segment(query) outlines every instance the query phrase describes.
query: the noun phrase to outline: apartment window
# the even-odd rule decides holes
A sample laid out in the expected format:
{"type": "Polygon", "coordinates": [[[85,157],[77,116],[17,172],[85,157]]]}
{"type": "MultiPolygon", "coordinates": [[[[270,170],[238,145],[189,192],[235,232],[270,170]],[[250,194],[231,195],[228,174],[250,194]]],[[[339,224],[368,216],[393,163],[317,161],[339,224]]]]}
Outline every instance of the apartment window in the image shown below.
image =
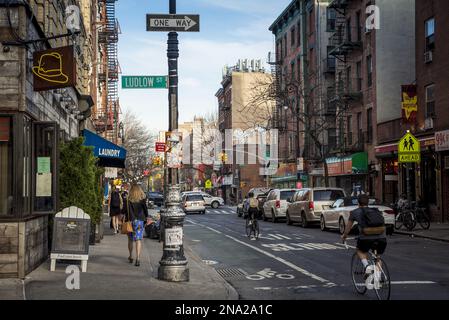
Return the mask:
{"type": "Polygon", "coordinates": [[[362,113],[360,112],[358,113],[357,114],[357,129],[358,143],[363,143],[363,135],[362,118],[362,113]]]}
{"type": "Polygon", "coordinates": [[[329,150],[332,150],[336,148],[337,144],[337,136],[336,129],[332,128],[327,130],[328,132],[328,146],[329,150]]]}
{"type": "Polygon", "coordinates": [[[372,78],[373,68],[372,61],[372,57],[373,56],[369,55],[367,57],[367,81],[368,87],[371,87],[372,85],[372,78]]]}
{"type": "Polygon", "coordinates": [[[435,113],[435,86],[433,83],[425,88],[426,94],[426,118],[429,118],[434,117],[435,113]]]}
{"type": "Polygon", "coordinates": [[[436,19],[432,18],[425,21],[425,30],[426,46],[427,50],[429,50],[434,49],[435,43],[435,20],[436,19]]]}
{"type": "Polygon", "coordinates": [[[327,67],[329,71],[335,70],[336,64],[336,62],[335,57],[330,55],[330,53],[334,48],[334,46],[327,46],[327,67]]]}
{"type": "Polygon", "coordinates": [[[326,31],[329,32],[334,32],[336,29],[336,13],[335,9],[331,8],[327,8],[327,13],[326,11],[327,17],[327,26],[326,31]]]}
{"type": "Polygon", "coordinates": [[[351,71],[352,73],[351,67],[347,67],[346,72],[346,86],[347,92],[352,92],[352,86],[351,71]]]}
{"type": "Polygon", "coordinates": [[[286,58],[288,50],[287,34],[285,34],[284,37],[284,52],[286,58]]]}
{"type": "Polygon", "coordinates": [[[296,36],[295,35],[295,27],[293,27],[290,32],[291,34],[291,47],[294,47],[295,45],[296,36]]]}
{"type": "Polygon", "coordinates": [[[344,120],[345,119],[341,118],[339,120],[339,142],[341,146],[344,146],[345,144],[345,139],[344,124],[344,120]]]}
{"type": "Polygon", "coordinates": [[[357,11],[356,16],[356,27],[357,37],[357,41],[361,41],[361,12],[359,11],[357,11]]]}
{"type": "Polygon", "coordinates": [[[281,38],[279,42],[280,48],[280,59],[282,60],[284,57],[283,43],[283,39],[281,38]]]}
{"type": "Polygon", "coordinates": [[[280,42],[281,41],[277,41],[276,44],[276,59],[278,62],[281,58],[282,60],[282,51],[281,53],[282,48],[280,42]]]}
{"type": "Polygon", "coordinates": [[[347,18],[346,25],[346,40],[349,42],[353,41],[352,40],[351,23],[351,18],[349,18],[348,20],[347,18]]]}
{"type": "Polygon", "coordinates": [[[296,68],[295,67],[295,63],[293,60],[291,63],[291,78],[293,82],[296,78],[295,73],[296,68]]]}
{"type": "Polygon", "coordinates": [[[367,142],[370,143],[373,141],[373,125],[372,120],[373,122],[372,115],[372,108],[371,108],[367,110],[367,142]]]}
{"type": "Polygon", "coordinates": [[[353,142],[352,141],[353,130],[352,129],[352,116],[348,116],[347,119],[347,143],[348,145],[352,145],[353,142]]]}
{"type": "Polygon", "coordinates": [[[289,155],[291,155],[293,151],[293,136],[291,135],[289,135],[288,151],[289,155]]]}
{"type": "Polygon", "coordinates": [[[362,89],[362,74],[361,76],[362,63],[360,60],[356,65],[356,73],[357,80],[356,78],[357,84],[357,92],[360,92],[362,89]]]}

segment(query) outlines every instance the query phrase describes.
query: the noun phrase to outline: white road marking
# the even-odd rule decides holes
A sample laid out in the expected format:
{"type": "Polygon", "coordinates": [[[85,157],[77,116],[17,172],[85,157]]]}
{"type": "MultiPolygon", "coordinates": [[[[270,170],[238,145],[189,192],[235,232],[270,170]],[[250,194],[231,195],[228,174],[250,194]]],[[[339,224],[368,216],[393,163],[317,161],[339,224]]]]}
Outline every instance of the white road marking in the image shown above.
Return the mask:
{"type": "Polygon", "coordinates": [[[391,281],[391,284],[399,285],[402,284],[436,284],[436,282],[430,281],[391,281]]]}
{"type": "MultiPolygon", "coordinates": [[[[231,236],[224,234],[227,237],[235,241],[236,242],[246,246],[256,251],[276,260],[303,274],[304,275],[309,277],[320,282],[324,283],[328,285],[334,285],[332,282],[316,275],[290,262],[282,258],[276,256],[268,252],[239,240],[231,236]]],[[[220,231],[214,229],[204,225],[200,224],[194,222],[189,220],[188,222],[204,227],[205,227],[217,233],[222,234],[220,231]]]]}
{"type": "Polygon", "coordinates": [[[355,248],[357,247],[353,246],[346,244],[346,245],[338,242],[333,244],[340,246],[341,246],[345,249],[350,248],[353,249],[357,249],[355,248]],[[346,247],[347,245],[347,248],[346,247]]]}

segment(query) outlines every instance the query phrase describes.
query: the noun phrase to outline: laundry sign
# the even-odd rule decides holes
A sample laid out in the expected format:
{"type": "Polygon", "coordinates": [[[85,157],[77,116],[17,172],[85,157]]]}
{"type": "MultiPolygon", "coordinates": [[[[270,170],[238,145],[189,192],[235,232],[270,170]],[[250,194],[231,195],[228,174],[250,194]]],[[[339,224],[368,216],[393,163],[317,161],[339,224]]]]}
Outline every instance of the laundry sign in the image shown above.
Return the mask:
{"type": "Polygon", "coordinates": [[[56,48],[43,51],[36,51],[33,55],[33,67],[32,67],[34,86],[34,91],[43,91],[76,86],[76,63],[74,57],[74,51],[73,46],[67,46],[65,47],[56,48]]]}

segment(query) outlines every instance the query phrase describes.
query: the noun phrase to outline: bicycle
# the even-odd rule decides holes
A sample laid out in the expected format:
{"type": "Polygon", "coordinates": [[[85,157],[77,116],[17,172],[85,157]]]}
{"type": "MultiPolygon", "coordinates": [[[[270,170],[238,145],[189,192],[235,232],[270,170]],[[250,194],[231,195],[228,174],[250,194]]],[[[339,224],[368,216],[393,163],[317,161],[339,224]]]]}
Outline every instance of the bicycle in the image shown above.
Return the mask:
{"type": "Polygon", "coordinates": [[[259,230],[259,225],[254,213],[252,215],[248,213],[248,215],[246,219],[246,233],[249,239],[250,238],[253,233],[256,239],[258,239],[260,233],[259,230]]]}
{"type": "Polygon", "coordinates": [[[413,210],[414,220],[418,222],[422,228],[422,229],[427,230],[430,228],[430,219],[427,213],[426,208],[422,207],[419,206],[415,204],[413,207],[413,210]]]}
{"type": "MultiPolygon", "coordinates": [[[[374,289],[378,300],[389,300],[391,292],[391,281],[387,265],[383,259],[378,255],[376,250],[369,250],[368,265],[366,269],[369,271],[369,275],[365,280],[365,268],[362,263],[356,252],[353,255],[351,261],[351,278],[355,289],[357,293],[362,295],[366,293],[368,289],[374,289]]],[[[347,249],[348,247],[346,240],[344,243],[347,249]]]]}

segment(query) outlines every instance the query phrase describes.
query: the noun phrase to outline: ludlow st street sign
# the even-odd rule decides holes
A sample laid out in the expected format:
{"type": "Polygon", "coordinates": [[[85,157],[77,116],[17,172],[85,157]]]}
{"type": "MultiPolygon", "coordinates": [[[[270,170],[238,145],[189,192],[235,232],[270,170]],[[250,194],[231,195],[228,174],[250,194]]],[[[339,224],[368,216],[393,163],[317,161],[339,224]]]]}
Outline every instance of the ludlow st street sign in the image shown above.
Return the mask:
{"type": "Polygon", "coordinates": [[[168,76],[122,76],[122,89],[168,89],[168,76]]]}
{"type": "Polygon", "coordinates": [[[147,31],[155,31],[178,32],[200,32],[199,15],[185,14],[147,14],[147,31]]]}

